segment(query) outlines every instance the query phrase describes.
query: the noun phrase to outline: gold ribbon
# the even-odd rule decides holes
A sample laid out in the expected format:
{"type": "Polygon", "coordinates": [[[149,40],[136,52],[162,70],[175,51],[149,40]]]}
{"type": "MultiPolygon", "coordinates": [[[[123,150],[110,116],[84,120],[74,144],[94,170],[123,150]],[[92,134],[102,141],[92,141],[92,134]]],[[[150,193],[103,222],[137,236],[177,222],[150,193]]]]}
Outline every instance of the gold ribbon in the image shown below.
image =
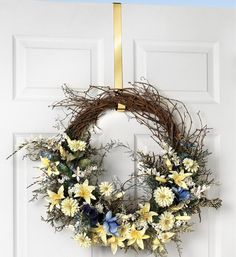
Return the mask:
{"type": "MultiPolygon", "coordinates": [[[[121,3],[113,3],[113,15],[114,43],[114,83],[115,89],[119,90],[123,88],[123,82],[122,55],[122,16],[121,3]]],[[[119,103],[117,109],[117,111],[124,111],[125,109],[125,105],[119,103]]]]}

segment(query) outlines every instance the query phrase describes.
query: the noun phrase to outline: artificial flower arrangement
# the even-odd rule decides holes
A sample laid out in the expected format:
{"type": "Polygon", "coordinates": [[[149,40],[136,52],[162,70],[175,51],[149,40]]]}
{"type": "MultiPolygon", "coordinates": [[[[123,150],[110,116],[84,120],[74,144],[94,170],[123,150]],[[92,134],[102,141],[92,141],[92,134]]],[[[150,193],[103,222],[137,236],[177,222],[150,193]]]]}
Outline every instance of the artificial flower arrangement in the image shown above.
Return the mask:
{"type": "Polygon", "coordinates": [[[173,100],[160,96],[157,90],[150,85],[142,84],[128,89],[124,89],[121,93],[109,88],[103,89],[102,93],[91,98],[87,92],[83,96],[66,87],[67,98],[58,104],[58,106],[69,106],[70,110],[74,106],[72,113],[74,118],[66,130],[64,134],[51,138],[43,138],[24,142],[19,148],[26,147],[28,158],[41,161],[42,176],[35,183],[39,186],[33,192],[35,200],[40,195],[47,200],[47,216],[43,219],[59,231],[65,228],[70,228],[74,234],[73,238],[82,247],[99,246],[110,247],[113,254],[119,249],[147,250],[158,256],[165,256],[167,252],[166,244],[172,240],[180,250],[181,234],[192,231],[191,217],[195,214],[200,214],[202,207],[212,207],[217,208],[221,206],[221,199],[208,199],[205,192],[215,183],[210,171],[206,166],[208,150],[203,149],[203,140],[207,131],[207,127],[203,127],[192,133],[185,130],[185,126],[175,126],[176,111],[182,117],[177,105],[174,104],[168,109],[173,100]],[[155,137],[161,140],[157,143],[162,147],[162,154],[158,155],[139,152],[134,154],[137,164],[137,171],[131,175],[127,181],[122,182],[115,178],[111,181],[100,181],[101,174],[105,172],[103,165],[103,158],[114,144],[98,148],[94,147],[91,138],[91,129],[101,114],[101,110],[95,115],[87,115],[95,112],[99,105],[104,106],[104,100],[113,105],[112,97],[126,106],[139,122],[149,127],[155,137]],[[150,109],[140,112],[141,101],[136,112],[132,108],[134,101],[129,105],[128,97],[133,94],[137,103],[138,97],[145,101],[144,106],[153,105],[155,112],[160,107],[157,120],[150,109]],[[141,188],[145,193],[140,197],[136,197],[135,201],[130,200],[130,190],[134,188],[141,188]],[[85,117],[93,117],[87,123],[83,123],[85,117]],[[155,124],[154,128],[149,122],[151,117],[155,124]],[[171,134],[167,129],[172,126],[171,134]],[[161,114],[164,114],[163,123],[161,114]]]}

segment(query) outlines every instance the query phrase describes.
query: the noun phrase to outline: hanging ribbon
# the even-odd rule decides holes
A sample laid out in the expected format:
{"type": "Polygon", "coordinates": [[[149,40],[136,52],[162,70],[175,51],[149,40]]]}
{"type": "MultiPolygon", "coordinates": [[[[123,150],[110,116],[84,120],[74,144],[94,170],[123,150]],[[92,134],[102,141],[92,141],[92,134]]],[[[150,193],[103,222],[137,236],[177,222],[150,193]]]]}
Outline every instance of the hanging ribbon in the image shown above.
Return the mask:
{"type": "MultiPolygon", "coordinates": [[[[123,88],[123,76],[122,57],[122,22],[121,3],[113,3],[113,12],[114,40],[114,83],[115,89],[119,90],[123,88]]],[[[119,103],[117,107],[117,111],[124,111],[125,109],[125,105],[119,103]]]]}

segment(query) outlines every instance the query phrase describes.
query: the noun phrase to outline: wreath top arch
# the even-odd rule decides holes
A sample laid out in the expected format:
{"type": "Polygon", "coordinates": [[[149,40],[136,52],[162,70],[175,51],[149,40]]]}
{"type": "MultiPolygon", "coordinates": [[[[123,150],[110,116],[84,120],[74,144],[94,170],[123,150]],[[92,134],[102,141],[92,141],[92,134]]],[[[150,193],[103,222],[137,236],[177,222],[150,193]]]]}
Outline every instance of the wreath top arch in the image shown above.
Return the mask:
{"type": "Polygon", "coordinates": [[[126,106],[126,111],[132,113],[134,118],[140,123],[147,126],[151,131],[154,137],[160,140],[171,140],[171,145],[176,145],[182,136],[190,133],[191,123],[188,132],[186,130],[186,126],[185,122],[188,118],[192,124],[191,117],[186,107],[182,102],[165,97],[159,94],[158,90],[150,84],[142,82],[137,82],[133,84],[130,83],[130,87],[117,90],[118,89],[107,87],[90,86],[88,90],[83,93],[73,90],[66,86],[63,88],[66,99],[63,100],[53,105],[53,107],[65,107],[70,111],[69,115],[71,115],[71,122],[66,131],[73,137],[79,138],[83,132],[85,130],[92,125],[95,125],[100,116],[101,116],[108,110],[116,110],[119,103],[120,103],[126,106]],[[181,114],[179,109],[180,107],[184,110],[185,114],[181,114]]]}
{"type": "Polygon", "coordinates": [[[160,95],[157,89],[148,83],[138,82],[118,91],[107,87],[98,87],[92,86],[83,93],[64,87],[65,99],[54,104],[53,107],[66,107],[69,124],[64,133],[52,138],[42,138],[24,142],[17,150],[26,147],[26,156],[34,160],[41,160],[42,176],[35,183],[38,187],[33,189],[34,199],[41,195],[48,200],[46,221],[59,231],[65,228],[71,228],[74,233],[74,238],[82,247],[95,246],[111,247],[111,251],[115,254],[118,248],[140,250],[147,250],[158,256],[163,256],[167,254],[166,244],[170,241],[175,242],[180,253],[181,234],[192,230],[191,217],[192,215],[201,213],[201,207],[212,207],[217,208],[221,206],[221,199],[208,199],[205,192],[209,187],[215,183],[210,171],[206,166],[209,153],[204,147],[204,139],[208,132],[208,127],[201,124],[200,128],[193,129],[192,117],[183,103],[160,95]],[[149,128],[156,143],[160,145],[163,150],[162,154],[146,154],[139,152],[133,156],[138,163],[137,172],[133,173],[127,181],[122,182],[115,178],[111,181],[101,181],[101,174],[105,171],[103,165],[103,158],[116,143],[112,142],[106,146],[94,147],[90,135],[99,118],[107,111],[116,109],[118,103],[125,105],[128,112],[141,124],[149,128]],[[137,187],[145,191],[145,195],[137,197],[135,201],[131,201],[129,191],[137,187]]]}

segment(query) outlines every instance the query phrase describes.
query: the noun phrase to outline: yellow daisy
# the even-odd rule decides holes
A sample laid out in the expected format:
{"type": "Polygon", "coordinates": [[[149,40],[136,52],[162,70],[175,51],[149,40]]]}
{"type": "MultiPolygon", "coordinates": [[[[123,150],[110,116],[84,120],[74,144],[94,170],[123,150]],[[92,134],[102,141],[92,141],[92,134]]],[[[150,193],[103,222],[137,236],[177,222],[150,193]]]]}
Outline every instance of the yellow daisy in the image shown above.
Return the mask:
{"type": "Polygon", "coordinates": [[[150,211],[150,203],[145,203],[144,205],[140,205],[141,209],[138,211],[136,212],[140,215],[140,219],[143,221],[150,223],[153,221],[153,216],[157,216],[158,214],[156,212],[150,211]]]}
{"type": "Polygon", "coordinates": [[[167,211],[162,214],[161,214],[160,218],[159,225],[161,229],[161,230],[166,231],[167,231],[173,228],[175,220],[175,218],[173,214],[167,211]]]}
{"type": "Polygon", "coordinates": [[[162,187],[158,187],[154,192],[153,195],[155,199],[155,200],[160,207],[167,207],[171,205],[173,203],[174,199],[174,194],[171,189],[170,189],[167,187],[160,186],[162,187]]]}
{"type": "Polygon", "coordinates": [[[108,243],[111,247],[111,250],[113,254],[116,254],[118,247],[118,246],[122,248],[126,247],[125,246],[123,242],[126,239],[121,237],[112,236],[112,237],[108,239],[108,243]]]}
{"type": "Polygon", "coordinates": [[[86,248],[91,246],[91,239],[84,233],[85,234],[77,233],[79,234],[75,235],[74,240],[78,242],[80,246],[86,248]]]}
{"type": "Polygon", "coordinates": [[[86,202],[90,204],[91,200],[91,199],[96,200],[95,196],[92,193],[92,192],[95,188],[95,186],[89,186],[88,184],[88,180],[86,179],[83,184],[75,184],[75,197],[79,197],[83,198],[86,202]]]}
{"type": "Polygon", "coordinates": [[[102,195],[107,196],[107,197],[110,196],[114,189],[113,190],[113,186],[112,183],[106,182],[101,182],[100,186],[99,184],[99,189],[102,195]]]}
{"type": "Polygon", "coordinates": [[[192,175],[192,173],[184,173],[184,172],[182,169],[179,173],[176,171],[172,171],[172,175],[169,175],[169,177],[173,179],[175,184],[182,188],[187,189],[188,187],[184,180],[186,180],[184,179],[192,175]]]}
{"type": "Polygon", "coordinates": [[[129,233],[128,238],[129,240],[127,244],[129,246],[135,243],[137,244],[139,248],[144,249],[143,239],[147,239],[151,237],[149,235],[145,235],[146,230],[145,229],[144,227],[142,230],[137,230],[135,227],[135,225],[132,225],[132,226],[129,233]]]}
{"type": "Polygon", "coordinates": [[[60,208],[60,204],[59,206],[61,200],[65,198],[64,195],[64,186],[62,185],[58,190],[58,192],[56,193],[50,190],[47,190],[47,193],[49,197],[48,200],[50,203],[50,205],[49,210],[52,211],[53,207],[56,206],[58,208],[60,208]]]}
{"type": "Polygon", "coordinates": [[[78,209],[78,204],[76,200],[71,198],[67,198],[63,200],[61,204],[61,209],[63,213],[67,216],[74,217],[78,209]]]}

